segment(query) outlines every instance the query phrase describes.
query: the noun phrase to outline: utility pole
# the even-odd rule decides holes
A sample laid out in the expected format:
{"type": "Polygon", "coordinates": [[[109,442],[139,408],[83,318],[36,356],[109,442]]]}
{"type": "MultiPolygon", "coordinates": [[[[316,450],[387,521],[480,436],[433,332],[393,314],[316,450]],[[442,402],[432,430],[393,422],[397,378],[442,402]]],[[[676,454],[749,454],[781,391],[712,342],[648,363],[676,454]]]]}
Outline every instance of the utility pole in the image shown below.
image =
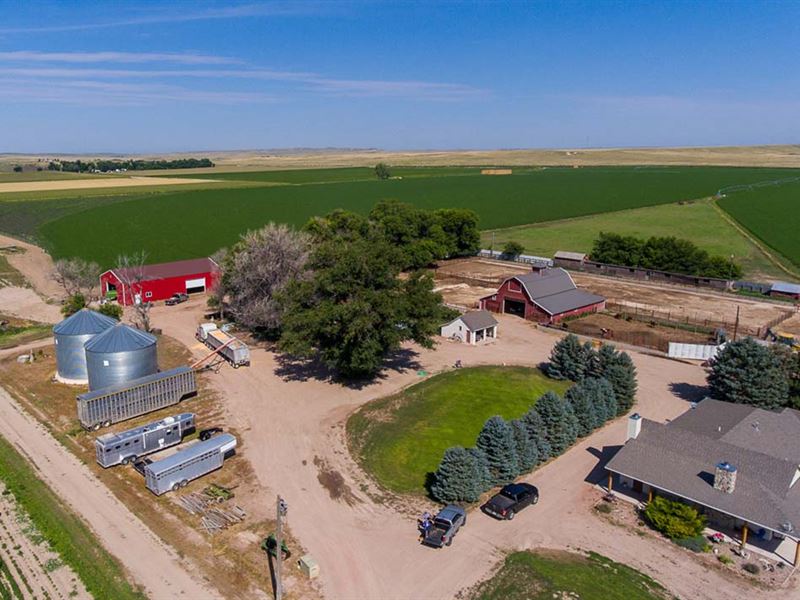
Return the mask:
{"type": "Polygon", "coordinates": [[[737,336],[739,324],[739,317],[740,307],[741,306],[737,305],[736,320],[735,320],[733,336],[733,339],[734,343],[737,339],[737,336]]]}
{"type": "Polygon", "coordinates": [[[283,542],[282,537],[282,524],[283,518],[286,514],[288,508],[286,503],[278,494],[277,498],[276,513],[277,526],[276,541],[276,572],[275,595],[276,600],[282,600],[282,546],[283,542]]]}

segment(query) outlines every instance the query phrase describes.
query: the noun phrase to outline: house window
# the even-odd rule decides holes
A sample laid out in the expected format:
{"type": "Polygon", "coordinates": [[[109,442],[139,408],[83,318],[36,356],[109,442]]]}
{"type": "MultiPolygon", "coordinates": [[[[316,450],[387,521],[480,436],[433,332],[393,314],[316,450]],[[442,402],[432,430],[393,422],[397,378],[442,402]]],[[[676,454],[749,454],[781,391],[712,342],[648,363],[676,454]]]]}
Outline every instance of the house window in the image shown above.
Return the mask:
{"type": "Polygon", "coordinates": [[[149,292],[145,292],[145,298],[151,298],[153,294],[152,293],[151,291],[147,291],[149,292]]]}

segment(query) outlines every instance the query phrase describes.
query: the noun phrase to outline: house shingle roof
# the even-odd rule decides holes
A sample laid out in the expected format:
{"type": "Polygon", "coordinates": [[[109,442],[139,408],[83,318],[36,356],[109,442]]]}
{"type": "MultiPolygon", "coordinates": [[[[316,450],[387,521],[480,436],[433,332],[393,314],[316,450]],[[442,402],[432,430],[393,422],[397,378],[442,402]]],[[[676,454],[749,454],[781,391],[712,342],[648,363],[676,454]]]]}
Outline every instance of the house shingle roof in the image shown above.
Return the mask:
{"type": "Polygon", "coordinates": [[[628,442],[605,466],[608,470],[648,483],[654,487],[769,529],[785,533],[800,534],[800,484],[792,485],[800,463],[797,459],[797,450],[792,447],[800,437],[800,421],[794,411],[788,410],[779,413],[707,399],[667,425],[644,419],[639,435],[628,442]],[[737,468],[737,477],[734,492],[729,494],[713,487],[715,464],[725,460],[737,468]],[[786,523],[791,526],[792,532],[786,531],[786,523]]]}
{"type": "Polygon", "coordinates": [[[474,332],[496,326],[498,323],[489,311],[483,310],[471,311],[462,315],[456,320],[460,319],[469,330],[474,332]]]}

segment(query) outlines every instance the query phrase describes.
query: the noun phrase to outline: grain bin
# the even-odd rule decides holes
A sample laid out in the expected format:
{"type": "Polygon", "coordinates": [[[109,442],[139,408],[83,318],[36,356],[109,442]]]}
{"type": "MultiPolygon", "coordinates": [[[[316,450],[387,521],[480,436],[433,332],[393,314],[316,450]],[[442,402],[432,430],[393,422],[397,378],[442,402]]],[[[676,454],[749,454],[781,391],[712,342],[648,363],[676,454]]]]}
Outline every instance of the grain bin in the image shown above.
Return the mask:
{"type": "Polygon", "coordinates": [[[92,310],[84,308],[54,326],[53,330],[55,343],[55,351],[57,367],[57,379],[65,383],[76,384],[85,384],[88,378],[84,345],[97,335],[116,325],[118,321],[92,310]]]}
{"type": "Polygon", "coordinates": [[[156,340],[154,336],[126,325],[119,324],[88,341],[84,346],[88,373],[89,390],[93,391],[156,373],[158,369],[156,340]]]}

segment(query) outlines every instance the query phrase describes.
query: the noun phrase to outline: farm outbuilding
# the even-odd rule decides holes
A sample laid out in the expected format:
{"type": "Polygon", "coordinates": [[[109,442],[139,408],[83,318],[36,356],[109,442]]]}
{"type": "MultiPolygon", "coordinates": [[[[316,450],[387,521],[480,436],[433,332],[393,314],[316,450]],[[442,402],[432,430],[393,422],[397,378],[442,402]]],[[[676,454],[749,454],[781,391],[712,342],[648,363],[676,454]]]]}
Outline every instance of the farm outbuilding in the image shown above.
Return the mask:
{"type": "Polygon", "coordinates": [[[796,284],[784,282],[776,282],[772,284],[769,293],[770,296],[777,296],[791,298],[798,300],[800,300],[800,284],[796,284]]]}
{"type": "Polygon", "coordinates": [[[561,268],[550,268],[512,277],[504,281],[495,294],[480,299],[480,309],[511,314],[542,323],[556,323],[567,317],[599,311],[605,309],[605,298],[601,296],[578,289],[568,272],[561,268]]]}
{"type": "Polygon", "coordinates": [[[441,327],[441,333],[442,337],[457,339],[464,343],[474,345],[491,340],[496,339],[497,335],[498,322],[491,313],[485,310],[467,312],[441,327]]]}
{"type": "Polygon", "coordinates": [[[108,297],[109,293],[116,293],[117,301],[123,305],[131,305],[140,302],[152,302],[167,299],[177,293],[202,293],[213,288],[219,276],[219,266],[210,258],[194,259],[129,268],[109,270],[100,275],[101,291],[104,297],[108,297]]]}

